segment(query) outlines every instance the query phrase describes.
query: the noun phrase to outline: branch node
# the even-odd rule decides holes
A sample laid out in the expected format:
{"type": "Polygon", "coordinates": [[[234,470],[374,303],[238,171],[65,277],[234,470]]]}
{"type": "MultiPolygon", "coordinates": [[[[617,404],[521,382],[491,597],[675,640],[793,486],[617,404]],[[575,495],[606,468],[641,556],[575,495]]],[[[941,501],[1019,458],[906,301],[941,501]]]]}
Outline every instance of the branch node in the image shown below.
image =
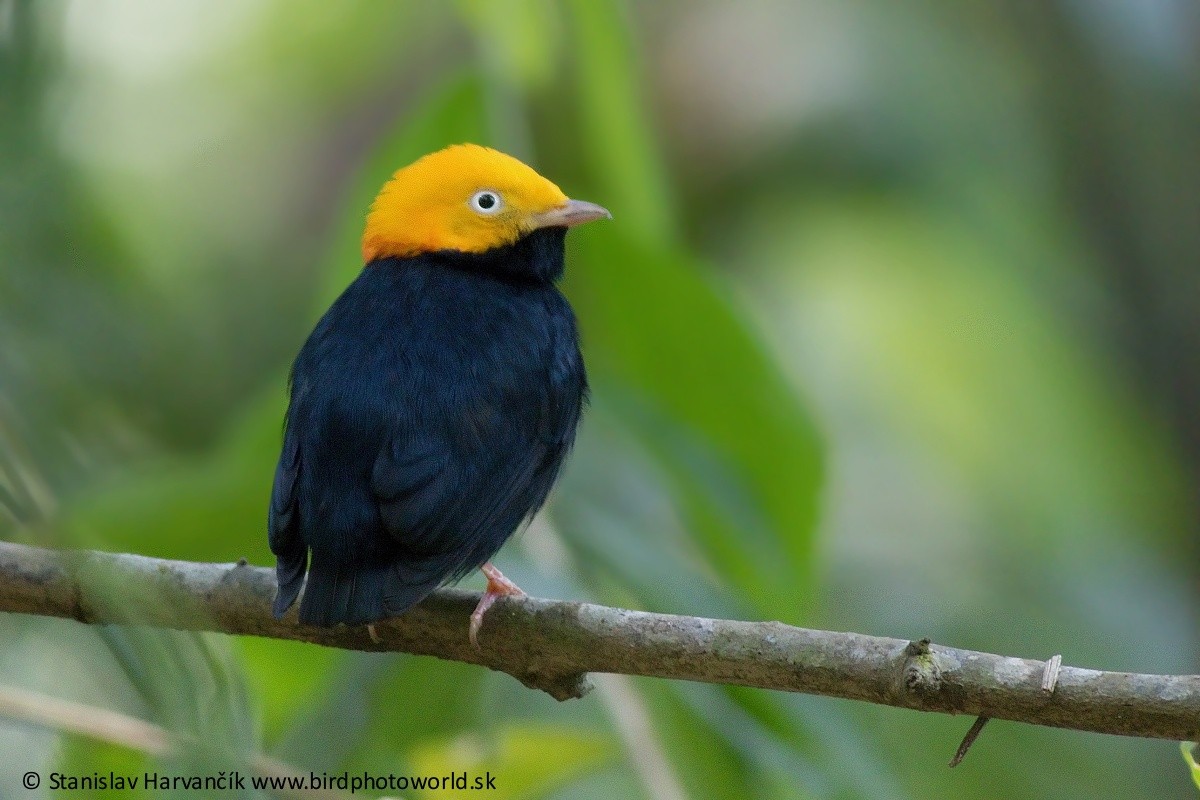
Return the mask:
{"type": "Polygon", "coordinates": [[[1048,695],[1052,695],[1057,685],[1062,665],[1062,658],[1061,654],[1056,654],[1046,662],[1042,677],[1041,688],[1042,692],[1048,695]]]}
{"type": "Polygon", "coordinates": [[[521,673],[511,673],[524,685],[529,688],[544,691],[555,699],[561,701],[582,698],[592,690],[593,686],[585,673],[547,674],[536,671],[528,671],[521,673]]]}
{"type": "Polygon", "coordinates": [[[908,692],[923,695],[936,694],[943,686],[941,667],[931,649],[929,638],[924,638],[917,641],[910,641],[905,650],[906,659],[903,671],[904,686],[908,692]]]}
{"type": "Polygon", "coordinates": [[[964,737],[955,754],[949,763],[949,767],[953,768],[960,764],[990,718],[987,716],[979,716],[975,721],[964,737]]]}
{"type": "Polygon", "coordinates": [[[905,652],[905,656],[912,657],[927,655],[930,653],[931,640],[927,637],[918,640],[910,641],[906,647],[905,652]]]}

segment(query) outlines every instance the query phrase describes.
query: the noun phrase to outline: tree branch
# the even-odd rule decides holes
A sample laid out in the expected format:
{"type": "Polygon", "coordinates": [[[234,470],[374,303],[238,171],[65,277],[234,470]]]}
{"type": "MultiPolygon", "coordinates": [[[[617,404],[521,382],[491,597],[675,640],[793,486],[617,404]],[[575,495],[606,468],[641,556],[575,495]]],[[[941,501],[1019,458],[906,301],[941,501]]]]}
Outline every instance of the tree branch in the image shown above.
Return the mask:
{"type": "Polygon", "coordinates": [[[196,563],[90,551],[56,551],[0,542],[0,611],[63,617],[91,624],[137,624],[304,641],[343,649],[405,652],[482,665],[508,674],[559,699],[581,697],[588,689],[587,672],[616,673],[738,685],[832,696],[925,711],[981,716],[1093,732],[1178,740],[1200,739],[1200,676],[1171,676],[1110,672],[1062,666],[1052,691],[1043,690],[1046,662],[858,634],[801,629],[776,622],[742,622],[630,611],[588,604],[531,598],[505,598],[487,614],[479,651],[469,645],[466,624],[479,595],[461,590],[441,589],[405,615],[376,625],[381,641],[375,644],[365,628],[316,628],[297,625],[293,614],[279,622],[269,614],[275,585],[273,570],[245,565],[196,563]],[[154,602],[136,602],[137,590],[153,592],[154,602]],[[120,587],[124,602],[115,603],[110,588],[120,587]]]}

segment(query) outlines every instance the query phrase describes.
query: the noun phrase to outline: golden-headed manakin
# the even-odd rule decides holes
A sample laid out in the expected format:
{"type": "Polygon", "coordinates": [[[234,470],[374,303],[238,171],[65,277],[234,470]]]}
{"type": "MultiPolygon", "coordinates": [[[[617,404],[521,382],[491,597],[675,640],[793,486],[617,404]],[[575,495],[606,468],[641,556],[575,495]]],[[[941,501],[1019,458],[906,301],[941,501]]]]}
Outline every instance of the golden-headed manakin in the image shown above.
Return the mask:
{"type": "Polygon", "coordinates": [[[498,595],[520,592],[489,563],[501,545],[543,505],[573,442],[588,388],[573,311],[554,283],[563,274],[565,233],[571,226],[611,215],[598,205],[570,199],[555,185],[513,157],[469,143],[434,152],[395,172],[371,206],[362,243],[365,268],[318,322],[293,364],[283,445],[269,508],[269,542],[276,557],[279,588],[273,612],[282,617],[305,586],[299,614],[302,624],[370,623],[406,611],[440,585],[482,567],[489,588],[472,616],[470,634],[474,643],[484,613],[498,595]]]}

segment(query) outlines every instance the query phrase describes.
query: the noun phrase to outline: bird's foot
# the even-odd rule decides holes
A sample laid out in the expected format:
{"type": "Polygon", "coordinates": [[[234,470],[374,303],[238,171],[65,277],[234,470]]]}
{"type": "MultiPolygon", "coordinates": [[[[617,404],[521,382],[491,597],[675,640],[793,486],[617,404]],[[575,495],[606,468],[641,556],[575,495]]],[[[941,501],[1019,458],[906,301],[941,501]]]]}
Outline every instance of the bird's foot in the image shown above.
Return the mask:
{"type": "Polygon", "coordinates": [[[377,631],[374,624],[367,624],[366,628],[370,638],[374,644],[382,644],[382,640],[377,631]]]}
{"type": "Polygon", "coordinates": [[[499,597],[508,596],[525,596],[525,592],[514,583],[508,579],[495,567],[489,561],[480,568],[487,579],[487,587],[470,618],[469,637],[472,646],[479,650],[478,634],[483,622],[483,617],[486,612],[499,597]]]}

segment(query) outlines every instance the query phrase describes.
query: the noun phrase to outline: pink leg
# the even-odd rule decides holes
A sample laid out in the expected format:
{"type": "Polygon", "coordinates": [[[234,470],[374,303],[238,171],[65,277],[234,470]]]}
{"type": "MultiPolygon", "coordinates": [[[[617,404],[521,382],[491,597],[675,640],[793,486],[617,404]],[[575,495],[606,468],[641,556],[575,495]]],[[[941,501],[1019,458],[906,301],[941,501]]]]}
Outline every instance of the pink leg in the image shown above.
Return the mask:
{"type": "Polygon", "coordinates": [[[487,589],[470,617],[469,637],[471,644],[479,650],[478,633],[482,625],[484,614],[500,596],[524,596],[525,592],[507,578],[495,567],[488,561],[480,569],[487,578],[487,589]]]}

